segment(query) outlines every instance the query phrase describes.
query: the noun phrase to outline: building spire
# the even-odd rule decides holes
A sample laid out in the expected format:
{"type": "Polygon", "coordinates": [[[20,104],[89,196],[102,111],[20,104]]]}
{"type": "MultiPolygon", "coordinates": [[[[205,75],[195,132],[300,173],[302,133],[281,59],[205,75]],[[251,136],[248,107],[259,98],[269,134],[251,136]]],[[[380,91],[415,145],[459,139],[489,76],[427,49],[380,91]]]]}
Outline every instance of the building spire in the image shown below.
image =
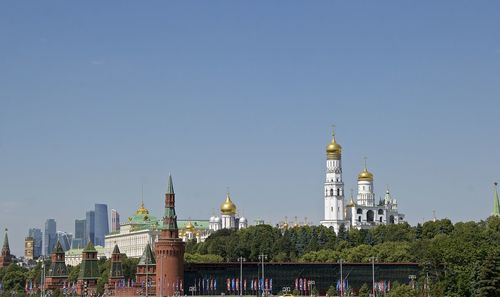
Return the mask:
{"type": "Polygon", "coordinates": [[[173,186],[172,177],[170,173],[169,175],[168,183],[167,187],[167,191],[166,194],[174,194],[174,190],[173,186]]]}
{"type": "Polygon", "coordinates": [[[8,230],[9,229],[5,228],[5,232],[3,245],[1,253],[3,255],[10,255],[10,248],[8,238],[8,233],[7,235],[8,230]]]}
{"type": "Polygon", "coordinates": [[[492,215],[496,216],[500,216],[500,203],[498,195],[497,188],[498,183],[496,181],[494,184],[494,198],[493,211],[492,215]]]}

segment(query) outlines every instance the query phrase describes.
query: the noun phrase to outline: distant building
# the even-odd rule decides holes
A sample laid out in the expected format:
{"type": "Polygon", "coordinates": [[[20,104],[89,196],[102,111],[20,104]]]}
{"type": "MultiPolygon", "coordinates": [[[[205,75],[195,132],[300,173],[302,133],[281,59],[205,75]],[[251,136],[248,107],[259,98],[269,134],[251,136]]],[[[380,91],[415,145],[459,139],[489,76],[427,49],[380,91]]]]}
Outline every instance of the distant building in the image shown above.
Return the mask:
{"type": "Polygon", "coordinates": [[[94,238],[94,244],[97,245],[104,245],[104,241],[105,237],[109,232],[108,209],[106,204],[95,204],[95,211],[94,238]]]}
{"type": "Polygon", "coordinates": [[[86,246],[89,241],[93,243],[95,242],[95,211],[91,210],[86,212],[86,216],[85,235],[84,242],[86,246]]]}
{"type": "Polygon", "coordinates": [[[32,237],[34,242],[32,243],[34,244],[33,249],[33,259],[37,259],[42,255],[43,239],[43,234],[40,228],[30,228],[28,232],[28,237],[32,237]]]}
{"type": "Polygon", "coordinates": [[[56,243],[56,223],[55,219],[47,219],[45,223],[45,227],[43,237],[43,251],[44,255],[50,255],[56,243]]]}
{"type": "Polygon", "coordinates": [[[111,231],[112,233],[119,232],[120,230],[120,215],[117,210],[113,209],[111,211],[111,221],[112,219],[111,226],[111,231]]]}
{"type": "Polygon", "coordinates": [[[149,210],[145,207],[143,201],[133,216],[129,217],[127,222],[121,225],[119,232],[110,234],[105,237],[105,245],[106,257],[111,257],[112,252],[116,243],[121,252],[127,255],[127,257],[139,258],[142,254],[146,245],[148,244],[152,245],[157,240],[159,232],[158,228],[159,222],[157,218],[150,214],[149,210]]]}
{"type": "Polygon", "coordinates": [[[358,174],[358,190],[356,202],[352,196],[347,206],[344,203],[345,192],[342,176],[342,148],[340,144],[336,142],[335,134],[333,133],[331,142],[326,145],[326,176],[324,184],[324,220],[320,221],[322,225],[333,228],[337,234],[342,225],[346,228],[367,229],[382,224],[395,224],[404,222],[404,214],[399,213],[397,201],[391,197],[388,189],[384,199],[377,204],[375,200],[374,187],[373,183],[374,177],[372,173],[367,170],[366,163],[364,169],[358,174]]]}
{"type": "MultiPolygon", "coordinates": [[[[66,265],[75,266],[81,263],[82,261],[82,255],[84,248],[79,248],[81,249],[71,249],[65,252],[65,261],[66,265]]],[[[100,246],[96,246],[94,247],[97,251],[97,258],[99,259],[103,257],[106,257],[104,249],[104,247],[100,246]]]]}
{"type": "Polygon", "coordinates": [[[71,233],[69,233],[62,231],[57,231],[56,234],[57,241],[59,241],[62,249],[65,251],[69,250],[71,248],[71,244],[73,236],[71,233]]]}
{"type": "Polygon", "coordinates": [[[26,260],[33,260],[34,258],[34,238],[29,236],[25,238],[24,251],[24,256],[26,260]]]}
{"type": "Polygon", "coordinates": [[[0,268],[9,266],[12,262],[12,257],[10,253],[10,249],[7,231],[9,230],[5,229],[4,241],[3,244],[0,256],[0,268]]]}
{"type": "Polygon", "coordinates": [[[75,229],[73,238],[71,244],[71,248],[74,249],[84,248],[86,245],[85,240],[85,236],[86,232],[85,231],[86,223],[86,219],[76,219],[75,222],[75,229]]]}
{"type": "Polygon", "coordinates": [[[235,230],[240,229],[247,228],[248,222],[245,217],[239,217],[235,214],[237,209],[231,198],[228,192],[225,200],[222,204],[220,208],[220,216],[214,216],[210,217],[209,222],[209,231],[217,231],[223,229],[230,229],[235,230]]]}

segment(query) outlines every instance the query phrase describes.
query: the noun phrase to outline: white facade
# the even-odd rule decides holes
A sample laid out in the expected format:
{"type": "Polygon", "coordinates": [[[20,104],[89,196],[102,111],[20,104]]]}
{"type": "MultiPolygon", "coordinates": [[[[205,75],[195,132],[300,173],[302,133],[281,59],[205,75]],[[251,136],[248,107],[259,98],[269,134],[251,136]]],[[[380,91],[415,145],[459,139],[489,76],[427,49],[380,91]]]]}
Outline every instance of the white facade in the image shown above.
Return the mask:
{"type": "Polygon", "coordinates": [[[341,147],[335,140],[334,135],[332,141],[327,147],[326,174],[324,185],[324,220],[320,221],[323,226],[334,228],[335,232],[338,233],[340,226],[346,223],[344,216],[344,184],[342,178],[341,147]]]}
{"type": "Polygon", "coordinates": [[[365,229],[382,224],[395,224],[404,222],[404,214],[399,213],[397,207],[397,201],[391,197],[388,189],[383,200],[376,205],[375,198],[373,178],[373,174],[368,171],[365,163],[365,168],[358,176],[358,183],[356,201],[352,198],[345,207],[344,200],[344,184],[342,178],[342,167],[341,158],[342,148],[335,140],[334,134],[332,140],[326,147],[327,158],[326,163],[326,179],[324,185],[324,219],[320,223],[325,226],[333,228],[337,234],[341,225],[344,225],[346,229],[352,228],[365,229]]]}
{"type": "Polygon", "coordinates": [[[221,206],[220,211],[221,211],[220,216],[211,216],[209,220],[209,231],[214,232],[223,229],[242,229],[248,227],[248,220],[244,217],[238,217],[236,214],[236,205],[232,201],[228,193],[224,202],[221,206]]]}
{"type": "MultiPolygon", "coordinates": [[[[71,249],[65,252],[65,263],[66,265],[75,266],[81,263],[83,255],[82,254],[84,249],[71,249]]],[[[94,246],[97,251],[97,258],[99,259],[106,256],[104,248],[101,246],[94,246]]]]}
{"type": "Polygon", "coordinates": [[[105,254],[107,258],[111,257],[112,252],[115,244],[117,244],[121,252],[127,255],[127,257],[138,258],[142,255],[144,249],[148,243],[152,246],[154,246],[154,242],[158,240],[159,231],[148,228],[138,230],[134,230],[133,225],[129,224],[125,224],[120,227],[119,233],[112,234],[105,236],[105,254]]]}

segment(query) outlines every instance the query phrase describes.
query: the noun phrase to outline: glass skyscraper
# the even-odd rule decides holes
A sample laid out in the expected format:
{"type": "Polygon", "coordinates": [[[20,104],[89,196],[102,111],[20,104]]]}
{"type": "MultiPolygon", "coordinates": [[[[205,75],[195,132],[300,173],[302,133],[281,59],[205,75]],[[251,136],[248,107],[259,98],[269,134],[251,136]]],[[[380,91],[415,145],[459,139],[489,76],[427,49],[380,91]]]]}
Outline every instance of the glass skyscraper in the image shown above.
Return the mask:
{"type": "Polygon", "coordinates": [[[96,245],[95,240],[95,211],[91,210],[86,212],[85,236],[84,241],[86,245],[90,240],[94,245],[96,245]]]}
{"type": "Polygon", "coordinates": [[[86,241],[85,243],[86,234],[85,230],[86,226],[86,219],[76,219],[75,222],[75,228],[74,235],[73,239],[71,243],[71,248],[76,248],[74,249],[80,248],[84,248],[87,243],[86,241]]]}
{"type": "Polygon", "coordinates": [[[39,258],[42,254],[43,234],[40,228],[30,228],[28,232],[28,236],[33,238],[34,243],[33,254],[33,258],[35,259],[39,258]]]}
{"type": "Polygon", "coordinates": [[[95,245],[104,246],[104,240],[105,236],[109,233],[108,210],[107,205],[105,204],[95,204],[95,227],[94,225],[95,231],[95,239],[94,243],[95,245]]]}
{"type": "Polygon", "coordinates": [[[50,255],[56,243],[56,223],[55,219],[47,219],[45,223],[45,226],[43,238],[43,251],[44,255],[50,255]]]}

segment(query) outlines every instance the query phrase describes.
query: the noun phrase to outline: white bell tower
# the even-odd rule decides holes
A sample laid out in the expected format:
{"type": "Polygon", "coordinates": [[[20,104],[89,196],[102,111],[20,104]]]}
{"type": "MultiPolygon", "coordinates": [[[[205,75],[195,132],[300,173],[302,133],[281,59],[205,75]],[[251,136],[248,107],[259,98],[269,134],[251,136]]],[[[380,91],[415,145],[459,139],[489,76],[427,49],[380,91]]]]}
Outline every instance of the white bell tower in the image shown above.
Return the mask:
{"type": "Polygon", "coordinates": [[[344,217],[344,184],[342,180],[342,168],[341,159],[342,147],[335,141],[335,134],[333,131],[332,136],[332,141],[327,145],[326,150],[327,157],[326,164],[326,177],[324,185],[324,220],[320,222],[323,226],[329,227],[333,227],[336,233],[338,233],[340,226],[344,223],[346,228],[350,227],[346,223],[344,217]]]}

